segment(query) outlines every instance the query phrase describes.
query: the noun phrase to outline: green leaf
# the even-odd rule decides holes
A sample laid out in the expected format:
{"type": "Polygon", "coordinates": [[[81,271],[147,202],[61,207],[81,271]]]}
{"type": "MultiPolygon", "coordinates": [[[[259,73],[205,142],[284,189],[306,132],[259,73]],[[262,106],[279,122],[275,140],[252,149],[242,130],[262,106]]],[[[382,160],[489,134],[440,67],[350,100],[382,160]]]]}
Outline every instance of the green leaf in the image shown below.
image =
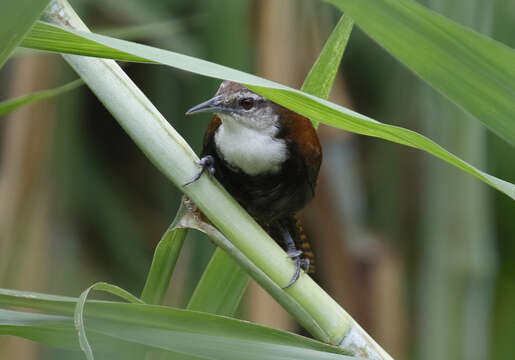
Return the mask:
{"type": "Polygon", "coordinates": [[[248,283],[249,277],[247,273],[236,263],[234,259],[219,248],[217,248],[210,261],[188,304],[187,309],[191,310],[207,312],[214,314],[229,316],[233,316],[236,311],[248,283]]]}
{"type": "Polygon", "coordinates": [[[72,350],[80,350],[73,324],[73,318],[70,316],[65,316],[31,313],[0,309],[0,334],[18,336],[47,345],[72,350]]]}
{"type": "Polygon", "coordinates": [[[120,287],[103,282],[98,282],[87,288],[80,296],[77,302],[74,314],[74,323],[78,333],[80,347],[88,360],[94,360],[93,352],[87,338],[84,323],[84,309],[88,295],[92,290],[103,291],[113,294],[133,303],[144,303],[139,299],[120,287]]]}
{"type": "MultiPolygon", "coordinates": [[[[42,43],[47,50],[73,52],[78,48],[83,55],[104,57],[109,56],[116,59],[142,61],[141,59],[216,78],[230,80],[242,83],[262,95],[311,119],[342,129],[360,134],[381,138],[425,151],[472,175],[509,196],[515,200],[515,185],[483,172],[452,154],[431,140],[413,131],[399,127],[381,123],[368,117],[333,103],[268,80],[223,66],[180,54],[152,47],[90,33],[62,29],[52,25],[39,22],[36,27],[36,32],[31,32],[31,46],[35,47],[42,43]],[[44,36],[40,38],[37,34],[38,29],[44,29],[44,36]],[[88,52],[83,49],[82,43],[87,43],[88,52]],[[55,35],[60,41],[52,41],[55,35]]],[[[27,45],[24,41],[23,46],[27,45]]]]}
{"type": "Polygon", "coordinates": [[[515,185],[511,183],[490,175],[474,167],[446,150],[426,137],[408,129],[391,125],[383,124],[347,109],[327,103],[327,106],[321,101],[309,98],[303,98],[291,92],[282,90],[273,90],[269,88],[250,86],[248,87],[271,99],[310,118],[320,118],[323,123],[359,134],[385,139],[425,151],[472,175],[509,196],[515,200],[515,185]]]}
{"type": "Polygon", "coordinates": [[[181,202],[181,205],[174,220],[162,237],[155,250],[153,259],[142,293],[141,298],[145,303],[152,304],[161,304],[168,288],[179,255],[188,231],[187,229],[180,228],[176,228],[177,223],[181,220],[184,209],[181,202]]]}
{"type": "Polygon", "coordinates": [[[352,19],[348,16],[343,15],[328,39],[321,53],[312,67],[301,88],[305,92],[326,100],[329,96],[342,58],[350,36],[354,23],[352,19]]]}
{"type": "MultiPolygon", "coordinates": [[[[312,67],[302,86],[301,90],[307,93],[326,100],[329,96],[342,58],[352,30],[354,22],[349,16],[342,15],[339,21],[325,45],[321,53],[312,67]]],[[[311,120],[315,128],[318,128],[319,122],[311,118],[311,120]]]]}
{"type": "Polygon", "coordinates": [[[27,105],[54,97],[75,89],[83,85],[84,83],[81,78],[73,81],[59,87],[52,89],[45,90],[39,91],[24,95],[11,99],[0,102],[0,116],[4,115],[17,109],[23,106],[27,105]]]}
{"type": "Polygon", "coordinates": [[[515,50],[454,22],[422,6],[415,1],[403,0],[376,0],[372,1],[352,0],[326,0],[349,14],[362,29],[389,52],[433,87],[479,120],[491,130],[511,144],[515,144],[515,50]]]}
{"type": "Polygon", "coordinates": [[[0,17],[0,69],[4,65],[12,51],[16,48],[34,23],[48,4],[50,0],[18,0],[14,1],[2,1],[2,11],[0,17]]]}
{"type": "MultiPolygon", "coordinates": [[[[72,316],[64,316],[32,313],[0,309],[0,335],[9,335],[21,337],[27,339],[49,346],[70,350],[80,351],[80,347],[74,326],[72,316]]],[[[141,345],[135,345],[132,343],[98,334],[96,332],[90,331],[88,335],[96,350],[103,353],[108,353],[110,359],[117,358],[125,359],[129,353],[120,349],[134,351],[136,347],[141,349],[141,345]]]]}
{"type": "Polygon", "coordinates": [[[68,53],[77,55],[92,56],[103,58],[110,58],[122,61],[141,62],[153,62],[142,57],[137,56],[106,46],[100,46],[96,41],[87,39],[78,35],[74,34],[72,30],[68,30],[60,31],[60,28],[40,21],[38,21],[19,45],[23,47],[54,52],[68,53]]]}
{"type": "MultiPolygon", "coordinates": [[[[122,341],[147,347],[164,350],[196,358],[228,360],[235,359],[333,359],[348,359],[343,350],[305,337],[229,318],[203,313],[153,305],[100,301],[88,301],[85,313],[85,328],[94,345],[99,341],[103,342],[102,351],[107,349],[110,341],[122,341]]],[[[78,349],[77,342],[72,339],[69,334],[74,334],[72,310],[65,316],[57,316],[53,314],[37,314],[0,310],[0,334],[12,334],[55,346],[78,349]]],[[[71,298],[62,298],[40,294],[0,289],[0,303],[4,305],[28,307],[33,310],[41,310],[53,302],[52,308],[60,308],[63,301],[67,302],[71,298]]]]}
{"type": "Polygon", "coordinates": [[[15,306],[25,308],[30,308],[41,311],[57,314],[64,314],[69,315],[74,313],[77,298],[64,296],[44,294],[33,292],[0,288],[0,305],[9,306],[15,306]]]}

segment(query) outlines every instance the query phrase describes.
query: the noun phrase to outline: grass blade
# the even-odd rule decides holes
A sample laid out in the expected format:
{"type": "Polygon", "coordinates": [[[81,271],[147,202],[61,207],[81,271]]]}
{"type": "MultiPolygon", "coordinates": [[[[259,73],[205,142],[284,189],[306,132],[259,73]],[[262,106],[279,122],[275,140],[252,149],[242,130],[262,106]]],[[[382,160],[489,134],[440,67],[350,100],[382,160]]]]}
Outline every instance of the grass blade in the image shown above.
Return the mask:
{"type": "Polygon", "coordinates": [[[217,248],[203,274],[188,304],[187,309],[191,310],[207,312],[214,314],[229,316],[234,316],[249,280],[248,274],[236,263],[234,259],[219,248],[217,248]]]}
{"type": "Polygon", "coordinates": [[[99,47],[96,41],[86,39],[78,35],[57,30],[58,28],[44,22],[37,21],[34,26],[21,43],[20,46],[33,49],[54,52],[66,53],[87,56],[93,56],[103,58],[115,59],[121,61],[125,61],[149,63],[154,61],[106,46],[99,47]]]}
{"type": "Polygon", "coordinates": [[[33,103],[45,100],[62,94],[75,89],[83,85],[84,83],[81,78],[73,81],[59,87],[52,89],[45,90],[39,91],[24,95],[11,99],[0,102],[0,117],[15,110],[23,106],[29,105],[33,103]]]}
{"type": "MultiPolygon", "coordinates": [[[[259,77],[199,59],[168,51],[126,41],[111,38],[95,34],[71,30],[65,30],[55,26],[39,22],[36,29],[45,28],[45,37],[39,39],[32,37],[33,46],[37,42],[47,43],[57,34],[60,42],[54,42],[51,47],[55,51],[70,51],[81,47],[80,43],[86,41],[88,45],[88,52],[81,52],[93,56],[104,56],[108,54],[114,58],[137,61],[145,60],[216,78],[231,80],[245,84],[250,88],[274,101],[312,119],[342,129],[360,134],[381,138],[425,151],[472,175],[487,184],[515,199],[515,184],[499,179],[476,168],[422,135],[400,127],[384,124],[368,117],[330,102],[311,95],[259,77]]],[[[515,108],[512,113],[515,114],[515,108]]]]}
{"type": "MultiPolygon", "coordinates": [[[[233,319],[209,314],[152,305],[101,301],[88,301],[85,329],[96,344],[100,342],[102,351],[109,350],[109,347],[120,345],[120,341],[130,344],[169,351],[181,355],[222,360],[239,359],[294,359],[304,360],[329,359],[333,360],[348,359],[344,350],[301,336],[233,319]]],[[[55,346],[73,349],[78,349],[78,343],[69,334],[74,334],[72,312],[72,308],[66,315],[38,314],[0,309],[0,334],[12,334],[55,346]]],[[[54,300],[55,297],[42,294],[19,292],[15,295],[10,291],[0,290],[4,305],[17,306],[20,298],[25,298],[24,306],[34,310],[41,310],[41,303],[58,302],[52,306],[57,308],[61,300],[54,300]]],[[[114,290],[110,285],[103,284],[97,288],[114,290]]],[[[127,296],[119,287],[115,293],[127,296]]],[[[74,298],[74,303],[79,303],[81,299],[74,298]]],[[[129,294],[128,298],[135,299],[129,294]]]]}
{"type": "Polygon", "coordinates": [[[301,88],[305,92],[323,99],[328,99],[331,90],[346,47],[354,24],[353,20],[348,15],[342,15],[331,35],[327,41],[321,53],[312,67],[301,88]]]}
{"type": "Polygon", "coordinates": [[[371,1],[353,0],[326,0],[349,14],[364,31],[395,57],[442,94],[480,121],[491,130],[511,144],[515,144],[515,50],[431,11],[414,1],[406,0],[375,0],[371,1]]]}
{"type": "MultiPolygon", "coordinates": [[[[0,335],[7,335],[16,336],[40,343],[45,345],[68,350],[81,351],[73,321],[73,316],[64,316],[7,310],[0,309],[0,335]]],[[[139,350],[143,347],[140,345],[99,334],[92,330],[88,329],[88,336],[93,345],[98,352],[110,359],[127,359],[135,350],[139,350]]]]}
{"type": "Polygon", "coordinates": [[[51,0],[18,0],[16,1],[4,1],[2,4],[2,12],[0,16],[0,69],[4,65],[12,51],[16,48],[50,1],[51,0]]]}
{"type": "Polygon", "coordinates": [[[161,304],[168,288],[178,257],[187,234],[187,229],[175,227],[182,216],[184,210],[181,203],[181,205],[175,218],[161,239],[156,248],[151,266],[140,298],[146,303],[151,304],[161,304]]]}

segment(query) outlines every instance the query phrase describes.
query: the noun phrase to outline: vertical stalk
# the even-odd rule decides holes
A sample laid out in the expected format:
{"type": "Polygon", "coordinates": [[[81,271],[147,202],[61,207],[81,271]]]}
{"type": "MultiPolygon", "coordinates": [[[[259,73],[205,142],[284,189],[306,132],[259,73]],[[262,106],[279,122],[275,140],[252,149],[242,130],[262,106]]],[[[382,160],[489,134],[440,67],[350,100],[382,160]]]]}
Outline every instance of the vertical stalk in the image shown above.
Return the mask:
{"type": "MultiPolygon", "coordinates": [[[[38,104],[32,107],[24,107],[2,119],[4,127],[1,135],[0,170],[0,284],[4,287],[43,290],[48,287],[53,262],[58,260],[54,256],[51,231],[48,225],[51,221],[49,214],[52,213],[54,204],[51,200],[51,184],[49,180],[49,155],[52,144],[52,131],[56,125],[53,107],[38,104]]],[[[35,86],[48,86],[55,75],[47,69],[55,65],[55,61],[46,55],[17,58],[13,68],[13,93],[18,94],[33,91],[35,86]]],[[[39,352],[38,347],[15,338],[6,337],[0,347],[0,358],[5,359],[20,357],[27,359],[37,359],[39,352]]]]}
{"type": "MultiPolygon", "coordinates": [[[[426,164],[427,180],[423,206],[424,212],[423,227],[425,235],[421,244],[423,262],[421,271],[419,315],[420,333],[420,359],[469,359],[480,360],[488,358],[488,348],[493,278],[495,271],[495,251],[492,246],[493,242],[487,190],[478,181],[431,160],[426,164]]],[[[478,122],[431,90],[425,90],[427,110],[424,126],[429,134],[441,133],[441,141],[479,167],[484,166],[486,154],[485,131],[478,122]],[[434,119],[439,119],[438,129],[435,128],[434,119]]],[[[487,0],[465,0],[457,1],[429,0],[431,8],[486,34],[490,33],[493,3],[487,0]]]]}

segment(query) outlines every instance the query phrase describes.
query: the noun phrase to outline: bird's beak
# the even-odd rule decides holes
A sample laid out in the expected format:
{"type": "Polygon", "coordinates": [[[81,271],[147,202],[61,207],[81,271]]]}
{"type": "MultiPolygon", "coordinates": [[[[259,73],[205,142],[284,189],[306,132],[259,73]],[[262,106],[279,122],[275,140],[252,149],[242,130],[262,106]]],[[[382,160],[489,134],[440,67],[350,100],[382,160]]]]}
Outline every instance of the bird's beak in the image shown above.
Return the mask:
{"type": "Polygon", "coordinates": [[[197,105],[189,109],[185,114],[188,115],[204,112],[212,112],[223,111],[225,108],[222,101],[221,96],[216,96],[211,99],[197,105]]]}

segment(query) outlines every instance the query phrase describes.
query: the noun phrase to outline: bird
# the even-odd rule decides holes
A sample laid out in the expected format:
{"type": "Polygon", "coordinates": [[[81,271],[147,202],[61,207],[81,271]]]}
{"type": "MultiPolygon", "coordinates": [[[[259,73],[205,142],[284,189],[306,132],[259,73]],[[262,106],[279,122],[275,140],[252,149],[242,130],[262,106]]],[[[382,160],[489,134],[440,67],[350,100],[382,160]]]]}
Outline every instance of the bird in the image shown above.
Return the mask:
{"type": "Polygon", "coordinates": [[[318,175],[322,160],[322,151],[316,131],[309,119],[282,106],[256,93],[239,83],[225,80],[221,84],[214,97],[187,110],[186,115],[209,112],[214,114],[204,135],[202,152],[198,163],[200,170],[185,186],[197,181],[206,171],[217,179],[222,185],[286,252],[295,264],[295,272],[292,278],[284,288],[288,288],[299,279],[301,267],[307,272],[312,264],[313,255],[301,224],[295,215],[300,210],[314,197],[318,175]]]}

